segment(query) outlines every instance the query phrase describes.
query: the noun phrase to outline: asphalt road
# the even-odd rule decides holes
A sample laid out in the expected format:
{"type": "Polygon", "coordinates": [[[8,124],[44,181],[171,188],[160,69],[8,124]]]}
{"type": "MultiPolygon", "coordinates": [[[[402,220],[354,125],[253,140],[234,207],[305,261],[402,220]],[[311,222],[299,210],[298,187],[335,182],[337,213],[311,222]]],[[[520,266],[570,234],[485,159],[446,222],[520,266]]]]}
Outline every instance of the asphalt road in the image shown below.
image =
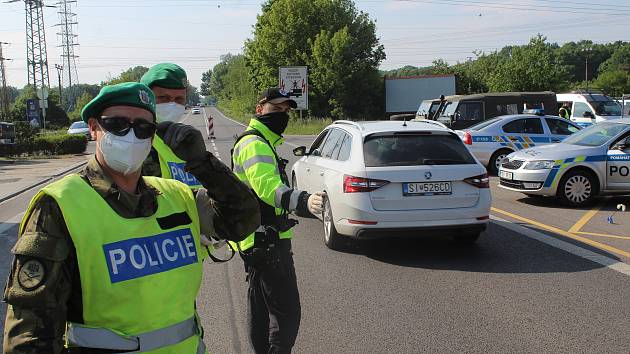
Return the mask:
{"type": "MultiPolygon", "coordinates": [[[[294,249],[303,313],[301,328],[295,349],[295,353],[342,353],[495,352],[630,353],[630,269],[623,256],[562,235],[553,234],[543,226],[555,225],[563,230],[572,228],[589,210],[569,211],[555,207],[546,201],[526,202],[519,196],[498,191],[494,180],[492,192],[495,200],[494,219],[475,247],[462,247],[442,238],[352,242],[345,252],[330,251],[323,243],[323,229],[320,221],[301,219],[295,231],[294,249]],[[512,216],[540,220],[539,232],[498,218],[523,222],[512,216]]],[[[248,353],[245,307],[247,285],[242,262],[237,258],[225,264],[206,264],[203,285],[197,304],[206,333],[206,342],[211,353],[248,353]]],[[[207,142],[208,149],[229,164],[229,152],[235,136],[245,129],[212,108],[206,108],[202,115],[185,115],[183,122],[199,128],[206,137],[205,117],[208,113],[214,118],[217,140],[207,142]]],[[[8,257],[8,248],[15,238],[17,217],[24,209],[34,191],[0,204],[0,268],[8,257]]],[[[311,138],[289,137],[280,149],[280,155],[294,162],[291,149],[298,145],[309,145],[311,138]]],[[[599,211],[591,219],[597,221],[599,211]]],[[[592,227],[588,221],[583,228],[592,227]]],[[[3,278],[6,270],[0,269],[3,278]]]]}

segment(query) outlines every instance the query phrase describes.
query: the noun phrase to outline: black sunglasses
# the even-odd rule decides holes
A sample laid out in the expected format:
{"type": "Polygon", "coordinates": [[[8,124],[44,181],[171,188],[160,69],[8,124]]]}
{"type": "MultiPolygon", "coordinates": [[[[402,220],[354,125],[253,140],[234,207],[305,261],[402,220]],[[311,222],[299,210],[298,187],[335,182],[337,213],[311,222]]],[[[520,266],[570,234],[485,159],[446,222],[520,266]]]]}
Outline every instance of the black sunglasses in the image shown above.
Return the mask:
{"type": "Polygon", "coordinates": [[[135,136],[139,139],[144,139],[151,138],[155,133],[157,128],[156,124],[141,118],[137,118],[133,122],[129,122],[129,118],[121,116],[101,116],[98,121],[102,128],[111,133],[117,136],[124,136],[128,134],[129,130],[133,128],[135,136]]]}

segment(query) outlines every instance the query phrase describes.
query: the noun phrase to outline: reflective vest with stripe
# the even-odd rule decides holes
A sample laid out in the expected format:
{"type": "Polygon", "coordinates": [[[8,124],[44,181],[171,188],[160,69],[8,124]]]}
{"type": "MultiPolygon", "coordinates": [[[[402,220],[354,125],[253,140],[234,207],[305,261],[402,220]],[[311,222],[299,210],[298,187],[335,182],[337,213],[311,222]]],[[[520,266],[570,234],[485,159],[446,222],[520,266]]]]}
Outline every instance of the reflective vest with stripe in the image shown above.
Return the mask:
{"type": "MultiPolygon", "coordinates": [[[[261,201],[275,208],[275,215],[282,215],[288,211],[282,208],[282,199],[286,192],[292,189],[287,186],[288,182],[283,181],[274,151],[283,141],[282,137],[276,134],[256,119],[252,119],[247,130],[256,130],[262,134],[267,142],[257,135],[248,135],[239,140],[234,147],[232,159],[233,165],[233,171],[240,180],[250,187],[261,201]]],[[[251,234],[237,245],[242,251],[246,250],[254,246],[255,234],[251,234]]],[[[299,192],[297,191],[290,195],[290,209],[294,209],[298,202],[299,192]]],[[[292,235],[292,230],[279,233],[279,239],[290,239],[292,235]]]]}
{"type": "Polygon", "coordinates": [[[166,143],[156,134],[154,137],[152,146],[158,154],[162,178],[175,179],[187,185],[193,189],[198,189],[202,187],[201,183],[191,174],[185,171],[184,168],[186,162],[178,157],[166,143]]]}
{"type": "MultiPolygon", "coordinates": [[[[84,323],[67,323],[66,347],[98,348],[145,353],[205,353],[201,335],[202,331],[196,318],[195,299],[199,291],[202,273],[200,231],[197,209],[191,190],[179,182],[153,177],[144,177],[145,182],[160,192],[157,196],[158,209],[153,216],[126,219],[118,215],[96,191],[80,175],[72,174],[43,188],[33,199],[23,220],[27,220],[36,202],[44,195],[50,195],[58,203],[75,248],[80,274],[84,323]]],[[[22,222],[20,234],[25,226],[22,222]]]]}

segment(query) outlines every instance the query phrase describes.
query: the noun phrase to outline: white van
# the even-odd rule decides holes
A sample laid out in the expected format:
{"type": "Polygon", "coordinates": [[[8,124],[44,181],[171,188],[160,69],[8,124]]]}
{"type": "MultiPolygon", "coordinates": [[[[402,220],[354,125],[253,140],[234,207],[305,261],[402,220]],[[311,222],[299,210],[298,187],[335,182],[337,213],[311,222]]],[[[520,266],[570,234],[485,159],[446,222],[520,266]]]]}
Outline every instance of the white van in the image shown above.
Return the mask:
{"type": "Polygon", "coordinates": [[[588,91],[580,91],[571,93],[557,94],[557,100],[559,107],[568,107],[570,111],[570,120],[583,127],[589,126],[598,122],[614,119],[621,118],[621,105],[610,97],[601,93],[596,93],[588,91]]]}

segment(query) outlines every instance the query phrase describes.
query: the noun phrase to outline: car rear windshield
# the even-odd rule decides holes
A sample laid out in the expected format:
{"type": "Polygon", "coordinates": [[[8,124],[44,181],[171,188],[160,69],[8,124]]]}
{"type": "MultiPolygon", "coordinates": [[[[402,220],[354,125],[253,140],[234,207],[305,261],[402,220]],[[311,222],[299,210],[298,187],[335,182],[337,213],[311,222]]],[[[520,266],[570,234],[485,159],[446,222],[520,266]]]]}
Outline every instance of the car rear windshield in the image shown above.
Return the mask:
{"type": "Polygon", "coordinates": [[[81,121],[78,121],[71,124],[70,129],[76,129],[83,128],[87,128],[88,126],[85,122],[81,121]]]}
{"type": "Polygon", "coordinates": [[[492,118],[494,119],[487,120],[477,124],[473,125],[467,129],[474,131],[477,131],[482,129],[502,119],[503,118],[492,118]]]}
{"type": "Polygon", "coordinates": [[[366,167],[399,166],[436,165],[475,164],[475,160],[459,138],[453,134],[446,133],[418,132],[407,132],[403,133],[381,133],[368,136],[365,140],[363,149],[366,167]]]}

